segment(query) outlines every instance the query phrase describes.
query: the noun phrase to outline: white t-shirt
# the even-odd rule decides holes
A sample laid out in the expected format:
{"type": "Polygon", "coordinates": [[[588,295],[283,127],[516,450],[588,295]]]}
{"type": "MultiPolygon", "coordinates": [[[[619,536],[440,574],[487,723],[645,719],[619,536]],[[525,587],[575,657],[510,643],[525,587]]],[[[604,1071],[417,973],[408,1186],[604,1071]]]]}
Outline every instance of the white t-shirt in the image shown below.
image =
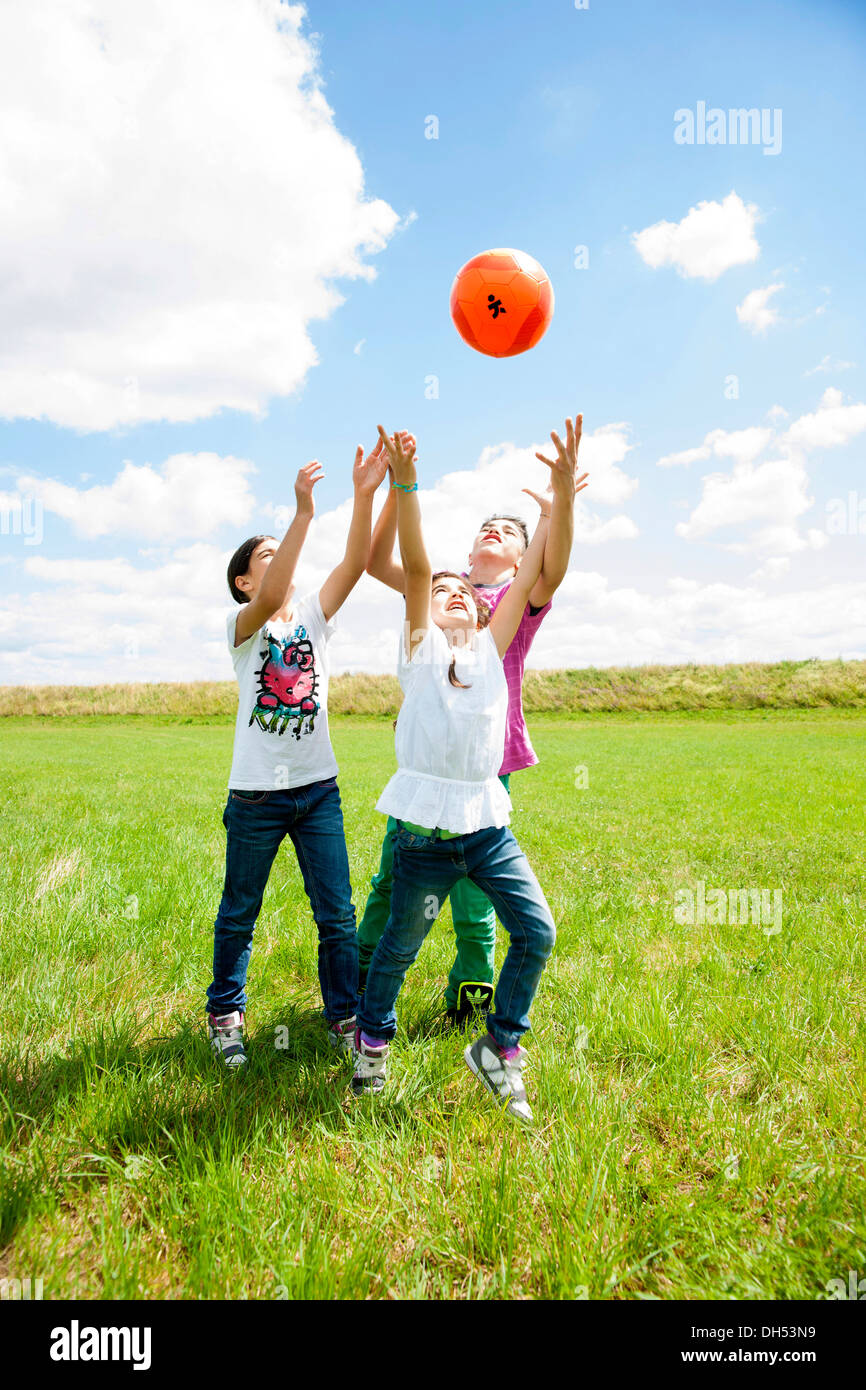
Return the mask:
{"type": "Polygon", "coordinates": [[[429,828],[438,827],[460,834],[509,823],[511,799],[497,776],[503,759],[508,701],[508,690],[503,665],[489,628],[476,634],[473,648],[451,647],[442,630],[432,623],[409,663],[401,641],[398,675],[405,697],[397,722],[395,740],[398,769],[382,793],[376,808],[397,818],[429,828]],[[456,655],[455,676],[470,688],[453,687],[447,676],[452,655],[456,655]]]}
{"type": "Polygon", "coordinates": [[[237,647],[234,643],[237,607],[227,616],[227,638],[239,687],[239,702],[229,787],[240,790],[275,790],[302,786],[337,775],[338,769],[330,741],[327,716],[328,674],[327,645],[335,626],[325,621],[317,592],[298,600],[288,622],[271,620],[237,647]]]}

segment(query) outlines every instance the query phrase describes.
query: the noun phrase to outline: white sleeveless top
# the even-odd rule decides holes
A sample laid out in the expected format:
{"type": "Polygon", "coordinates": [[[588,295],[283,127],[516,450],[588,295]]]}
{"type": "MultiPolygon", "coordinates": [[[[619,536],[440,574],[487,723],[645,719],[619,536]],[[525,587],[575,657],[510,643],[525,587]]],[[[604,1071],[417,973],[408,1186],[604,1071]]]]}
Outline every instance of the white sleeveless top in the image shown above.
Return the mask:
{"type": "Polygon", "coordinates": [[[451,647],[441,629],[432,623],[409,663],[406,658],[401,632],[398,675],[405,697],[397,722],[395,743],[398,769],[385,788],[375,808],[401,820],[462,834],[509,824],[511,806],[509,795],[497,776],[503,760],[508,699],[508,690],[503,665],[488,627],[475,635],[472,647],[451,647]],[[456,655],[455,674],[469,689],[454,687],[447,678],[452,655],[456,655]]]}

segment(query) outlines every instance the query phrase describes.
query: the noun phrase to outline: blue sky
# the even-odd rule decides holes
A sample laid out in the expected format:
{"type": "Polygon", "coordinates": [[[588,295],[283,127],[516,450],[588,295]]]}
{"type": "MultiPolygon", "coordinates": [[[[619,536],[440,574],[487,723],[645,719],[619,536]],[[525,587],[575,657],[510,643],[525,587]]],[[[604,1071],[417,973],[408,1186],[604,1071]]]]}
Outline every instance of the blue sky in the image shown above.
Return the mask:
{"type": "MultiPolygon", "coordinates": [[[[866,655],[865,533],[828,528],[828,502],[866,498],[862,255],[865,7],[847,3],[604,3],[383,5],[307,4],[305,16],[265,0],[191,0],[185,23],[161,0],[145,19],[124,3],[107,6],[98,36],[76,3],[57,10],[56,48],[46,50],[26,15],[4,15],[5,50],[21,81],[0,102],[13,137],[0,176],[13,191],[0,294],[0,488],[9,517],[19,497],[39,499],[43,538],[0,534],[7,583],[0,607],[0,682],[230,676],[219,638],[225,558],[245,535],[273,528],[300,464],[315,456],[326,464],[306,579],[313,586],[341,554],[352,452],[382,422],[416,431],[434,546],[464,554],[480,516],[517,495],[535,446],[582,409],[591,478],[568,581],[532,656],[537,665],[866,655]],[[448,318],[449,285],[459,264],[486,246],[518,246],[541,260],[556,287],[555,321],[538,347],[512,360],[487,359],[463,345],[448,318]],[[706,107],[781,110],[781,147],[675,143],[675,111],[706,107]],[[59,657],[36,633],[46,611],[80,628],[74,657],[59,657]],[[660,224],[661,263],[650,264],[644,232],[660,224]],[[125,490],[117,481],[126,460],[149,473],[125,490]],[[106,111],[122,128],[125,148],[105,136],[106,111]],[[660,466],[658,460],[702,448],[704,456],[660,466]],[[703,206],[692,237],[676,229],[703,206]],[[574,268],[575,246],[588,248],[589,266],[574,268]],[[429,116],[438,118],[438,139],[424,138],[429,116]],[[137,487],[154,496],[147,520],[137,487]]],[[[366,580],[345,610],[335,667],[386,669],[396,603],[366,580]]]]}

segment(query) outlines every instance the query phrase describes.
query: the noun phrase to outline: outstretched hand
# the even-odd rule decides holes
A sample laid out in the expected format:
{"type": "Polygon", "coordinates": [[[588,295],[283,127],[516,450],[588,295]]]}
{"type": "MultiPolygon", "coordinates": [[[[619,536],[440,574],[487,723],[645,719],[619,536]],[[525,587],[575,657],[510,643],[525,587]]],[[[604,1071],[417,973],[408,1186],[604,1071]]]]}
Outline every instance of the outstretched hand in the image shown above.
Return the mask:
{"type": "Polygon", "coordinates": [[[314,513],[313,489],[315,485],[324,475],[322,467],[318,460],[313,460],[305,465],[299,470],[295,484],[295,492],[298,511],[310,514],[314,513]]]}
{"type": "MultiPolygon", "coordinates": [[[[556,458],[552,460],[540,452],[536,452],[536,457],[551,469],[550,493],[571,501],[576,494],[587,486],[588,472],[578,475],[577,470],[578,453],[582,431],[582,414],[578,414],[573,423],[570,417],[566,419],[566,439],[564,444],[557,432],[551,430],[551,437],[556,450],[556,458]]],[[[522,489],[538,501],[543,512],[550,509],[542,503],[542,497],[529,489],[522,489]]],[[[552,500],[548,495],[546,502],[552,500]]]]}
{"type": "Polygon", "coordinates": [[[388,458],[384,451],[381,440],[377,440],[376,444],[365,459],[363,446],[357,446],[353,469],[353,485],[357,493],[374,492],[382,481],[388,469],[388,458]]]}
{"type": "Polygon", "coordinates": [[[416,442],[414,436],[405,431],[401,431],[390,437],[386,433],[381,425],[377,426],[381,443],[387,457],[387,463],[393,473],[396,482],[414,482],[414,470],[416,442]]]}

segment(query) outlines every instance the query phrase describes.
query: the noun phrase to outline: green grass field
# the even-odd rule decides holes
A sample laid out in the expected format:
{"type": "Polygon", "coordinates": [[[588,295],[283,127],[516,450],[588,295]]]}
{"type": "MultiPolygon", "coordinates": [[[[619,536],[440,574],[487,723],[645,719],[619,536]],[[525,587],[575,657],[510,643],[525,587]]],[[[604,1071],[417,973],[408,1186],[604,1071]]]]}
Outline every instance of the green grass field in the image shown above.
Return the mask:
{"type": "MultiPolygon", "coordinates": [[[[249,984],[250,1065],[242,1076],[222,1073],[202,1034],[213,922],[222,884],[224,787],[233,736],[229,723],[173,724],[150,718],[4,719],[0,728],[2,782],[0,1124],[0,1277],[43,1278],[45,1297],[762,1298],[820,1298],[828,1280],[866,1269],[864,1154],[864,713],[823,710],[786,714],[533,716],[530,727],[542,765],[513,779],[514,829],[546,890],[558,924],[558,942],[534,1008],[527,1082],[538,1123],[526,1134],[496,1112],[462,1061],[463,1039],[440,1031],[441,991],[453,951],[448,914],[438,921],[400,998],[400,1031],[385,1098],[354,1102],[319,1020],[314,927],[290,848],[278,857],[256,934],[249,984]],[[701,882],[710,888],[782,890],[781,926],[678,923],[675,893],[701,882]]],[[[393,764],[391,727],[385,720],[333,719],[356,906],[377,861],[383,819],[371,809],[393,764]]]]}

